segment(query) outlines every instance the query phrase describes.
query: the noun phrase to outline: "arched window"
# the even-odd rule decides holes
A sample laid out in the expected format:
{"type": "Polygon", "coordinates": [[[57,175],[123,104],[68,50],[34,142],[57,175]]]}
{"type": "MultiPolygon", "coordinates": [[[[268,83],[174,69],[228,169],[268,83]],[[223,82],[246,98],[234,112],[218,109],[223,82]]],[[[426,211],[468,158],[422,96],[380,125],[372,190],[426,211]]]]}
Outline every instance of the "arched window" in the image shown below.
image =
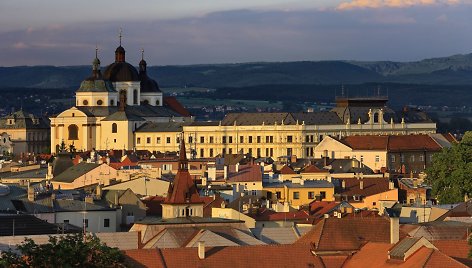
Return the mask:
{"type": "Polygon", "coordinates": [[[112,125],[112,133],[117,133],[117,125],[118,124],[114,123],[112,125]]]}
{"type": "Polygon", "coordinates": [[[78,126],[74,124],[73,124],[68,127],[68,135],[69,133],[68,138],[70,140],[78,140],[78,126]]]}
{"type": "Polygon", "coordinates": [[[159,106],[160,104],[160,100],[158,100],[160,99],[156,100],[156,106],[159,106]]]}
{"type": "Polygon", "coordinates": [[[379,123],[379,115],[380,114],[376,113],[374,115],[374,123],[379,123]]]}
{"type": "Polygon", "coordinates": [[[114,106],[114,100],[112,100],[114,99],[110,100],[110,106],[114,106]]]}
{"type": "Polygon", "coordinates": [[[98,100],[97,103],[98,106],[100,106],[104,103],[103,102],[102,100],[98,100]]]}
{"type": "Polygon", "coordinates": [[[133,92],[133,104],[137,105],[138,103],[138,91],[135,89],[133,92]]]}

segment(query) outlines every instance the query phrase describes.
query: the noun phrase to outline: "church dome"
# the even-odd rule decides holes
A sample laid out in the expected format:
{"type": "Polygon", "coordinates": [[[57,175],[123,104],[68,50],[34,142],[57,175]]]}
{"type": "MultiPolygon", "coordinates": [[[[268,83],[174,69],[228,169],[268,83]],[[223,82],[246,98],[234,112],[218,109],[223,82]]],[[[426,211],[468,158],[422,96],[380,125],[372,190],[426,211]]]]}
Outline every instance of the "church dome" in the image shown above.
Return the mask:
{"type": "Polygon", "coordinates": [[[126,62],[116,62],[109,65],[104,72],[104,79],[107,80],[114,82],[131,81],[140,81],[138,73],[135,67],[130,64],[126,62]]]}
{"type": "Polygon", "coordinates": [[[82,82],[79,89],[75,92],[114,92],[114,89],[112,83],[108,81],[106,81],[102,79],[95,79],[92,77],[82,81],[82,82]]]}
{"type": "Polygon", "coordinates": [[[141,92],[161,92],[158,85],[156,81],[148,77],[147,72],[147,64],[143,57],[139,64],[139,74],[140,82],[141,92]]]}

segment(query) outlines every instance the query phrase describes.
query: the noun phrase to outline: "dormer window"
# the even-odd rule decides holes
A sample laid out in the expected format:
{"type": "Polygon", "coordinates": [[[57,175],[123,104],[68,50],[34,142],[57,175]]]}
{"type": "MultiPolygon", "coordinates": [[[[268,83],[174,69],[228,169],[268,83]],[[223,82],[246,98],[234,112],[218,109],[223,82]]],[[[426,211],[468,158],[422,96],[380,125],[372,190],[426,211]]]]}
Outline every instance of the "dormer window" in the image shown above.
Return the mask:
{"type": "Polygon", "coordinates": [[[362,199],[360,195],[354,195],[353,198],[354,201],[361,201],[361,199],[362,199]]]}
{"type": "Polygon", "coordinates": [[[8,125],[14,125],[14,121],[15,123],[14,119],[8,119],[8,125]]]}

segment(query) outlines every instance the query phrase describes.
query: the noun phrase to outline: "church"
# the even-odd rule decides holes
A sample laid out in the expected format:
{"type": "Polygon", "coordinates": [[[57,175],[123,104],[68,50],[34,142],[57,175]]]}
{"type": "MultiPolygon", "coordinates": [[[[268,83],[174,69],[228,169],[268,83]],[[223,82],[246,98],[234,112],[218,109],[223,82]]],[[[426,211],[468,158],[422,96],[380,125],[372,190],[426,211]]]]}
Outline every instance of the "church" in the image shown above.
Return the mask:
{"type": "Polygon", "coordinates": [[[165,98],[156,81],[149,77],[146,70],[147,66],[142,50],[142,58],[139,64],[139,70],[125,60],[125,50],[122,46],[120,37],[120,44],[115,51],[115,62],[107,66],[102,74],[97,51],[92,66],[92,75],[81,82],[79,89],[76,92],[75,106],[51,117],[51,152],[56,154],[59,150],[59,146],[63,141],[67,147],[72,146],[79,151],[121,149],[130,150],[134,149],[134,131],[147,122],[159,123],[170,122],[190,122],[194,119],[175,99],[165,98]]]}

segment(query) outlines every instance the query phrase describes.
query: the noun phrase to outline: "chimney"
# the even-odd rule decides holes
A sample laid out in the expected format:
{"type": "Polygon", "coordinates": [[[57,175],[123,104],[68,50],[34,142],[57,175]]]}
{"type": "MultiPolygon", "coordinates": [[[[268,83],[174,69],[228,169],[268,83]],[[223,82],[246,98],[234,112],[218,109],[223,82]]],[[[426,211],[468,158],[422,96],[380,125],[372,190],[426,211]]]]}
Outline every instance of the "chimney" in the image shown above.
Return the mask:
{"type": "Polygon", "coordinates": [[[290,157],[290,161],[291,163],[295,163],[297,160],[297,156],[295,155],[291,155],[290,157]]]}
{"type": "Polygon", "coordinates": [[[363,180],[360,180],[359,183],[361,191],[363,188],[364,190],[364,184],[363,180]]]}
{"type": "Polygon", "coordinates": [[[239,171],[239,163],[236,163],[235,168],[235,172],[238,173],[239,171]]]}
{"type": "Polygon", "coordinates": [[[33,187],[31,187],[29,181],[28,182],[28,187],[27,191],[28,199],[30,202],[34,202],[35,200],[35,192],[33,187]]]}
{"type": "Polygon", "coordinates": [[[325,168],[328,164],[328,150],[324,150],[323,153],[324,166],[325,168]]]}
{"type": "Polygon", "coordinates": [[[90,195],[89,195],[85,197],[85,201],[86,203],[93,204],[94,202],[93,197],[90,195]]]}
{"type": "Polygon", "coordinates": [[[100,198],[101,198],[102,194],[102,187],[100,183],[99,183],[96,188],[96,196],[100,198]]]}
{"type": "Polygon", "coordinates": [[[199,241],[198,244],[198,255],[199,259],[203,260],[204,258],[205,260],[205,242],[203,241],[199,241]]]}
{"type": "Polygon", "coordinates": [[[224,168],[224,179],[226,180],[228,177],[228,166],[225,165],[224,168]]]}
{"type": "Polygon", "coordinates": [[[390,181],[389,182],[389,189],[392,190],[394,189],[394,182],[390,181]]]}
{"type": "Polygon", "coordinates": [[[344,180],[342,180],[341,186],[342,184],[342,189],[345,189],[346,187],[346,181],[344,180]]]}
{"type": "Polygon", "coordinates": [[[396,244],[399,240],[399,217],[390,217],[390,243],[392,244],[396,244]]]}

